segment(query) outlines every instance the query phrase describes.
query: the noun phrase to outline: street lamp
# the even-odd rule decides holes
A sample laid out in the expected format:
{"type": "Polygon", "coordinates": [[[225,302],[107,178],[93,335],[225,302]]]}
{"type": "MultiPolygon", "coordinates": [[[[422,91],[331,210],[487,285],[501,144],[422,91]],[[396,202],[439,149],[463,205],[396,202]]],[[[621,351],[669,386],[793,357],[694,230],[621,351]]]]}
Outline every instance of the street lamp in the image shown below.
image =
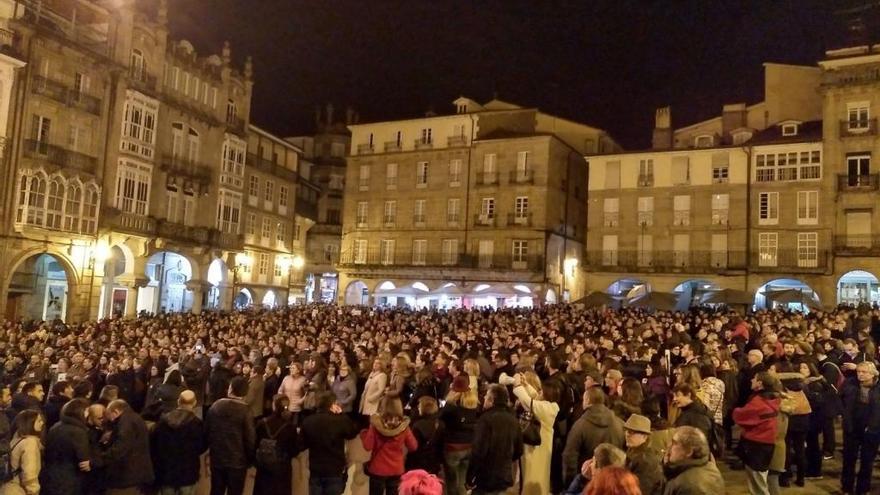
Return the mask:
{"type": "Polygon", "coordinates": [[[252,260],[251,256],[243,252],[235,254],[234,263],[232,268],[233,274],[232,297],[232,309],[235,310],[235,300],[237,296],[238,272],[243,268],[250,267],[252,260]]]}
{"type": "Polygon", "coordinates": [[[88,267],[90,271],[90,280],[88,296],[88,306],[87,310],[90,314],[91,310],[92,296],[94,285],[95,273],[96,267],[102,265],[109,258],[110,252],[109,246],[103,242],[96,242],[94,246],[89,250],[88,267]]]}
{"type": "Polygon", "coordinates": [[[286,257],[282,258],[284,264],[281,269],[286,270],[287,274],[286,295],[286,304],[289,304],[290,298],[290,284],[292,276],[290,270],[291,267],[298,271],[302,269],[305,263],[304,257],[298,255],[291,257],[286,257]]]}

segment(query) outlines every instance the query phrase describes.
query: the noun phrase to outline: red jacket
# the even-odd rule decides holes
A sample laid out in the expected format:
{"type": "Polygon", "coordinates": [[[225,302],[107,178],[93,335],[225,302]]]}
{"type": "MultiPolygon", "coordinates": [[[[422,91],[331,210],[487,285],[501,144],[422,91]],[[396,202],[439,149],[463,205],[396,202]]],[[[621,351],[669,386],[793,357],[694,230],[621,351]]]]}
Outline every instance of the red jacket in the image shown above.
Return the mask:
{"type": "Polygon", "coordinates": [[[369,474],[380,476],[401,476],[405,471],[405,457],[404,446],[409,453],[415,451],[418,447],[418,443],[409,426],[409,418],[403,418],[399,423],[390,425],[386,423],[380,415],[372,415],[370,422],[370,428],[361,432],[361,438],[365,449],[371,452],[371,458],[366,469],[369,474]]]}
{"type": "Polygon", "coordinates": [[[775,444],[778,425],[777,417],[780,409],[781,399],[777,398],[769,398],[759,393],[752,396],[746,405],[733,410],[733,419],[737,425],[743,428],[743,438],[762,444],[775,444]]]}

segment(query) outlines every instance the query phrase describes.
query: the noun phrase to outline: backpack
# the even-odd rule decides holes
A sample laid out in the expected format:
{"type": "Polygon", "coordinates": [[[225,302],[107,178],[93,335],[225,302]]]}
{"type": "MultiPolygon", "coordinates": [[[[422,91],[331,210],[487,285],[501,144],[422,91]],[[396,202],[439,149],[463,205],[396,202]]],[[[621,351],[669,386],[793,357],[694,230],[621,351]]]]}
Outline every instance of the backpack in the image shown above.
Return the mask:
{"type": "Polygon", "coordinates": [[[841,391],[844,384],[846,380],[846,377],[840,369],[838,365],[830,360],[827,360],[821,364],[823,368],[827,365],[833,366],[837,373],[837,377],[834,383],[831,384],[837,392],[841,391]]]}
{"type": "Polygon", "coordinates": [[[6,483],[11,481],[21,473],[21,468],[13,469],[12,464],[12,452],[17,445],[21,442],[20,438],[16,443],[3,451],[0,455],[0,483],[6,483]]]}
{"type": "Polygon", "coordinates": [[[279,471],[289,460],[286,454],[282,449],[277,440],[278,435],[290,424],[284,423],[276,432],[272,433],[269,429],[268,424],[266,426],[269,436],[260,440],[257,447],[255,461],[257,468],[272,471],[279,471]]]}

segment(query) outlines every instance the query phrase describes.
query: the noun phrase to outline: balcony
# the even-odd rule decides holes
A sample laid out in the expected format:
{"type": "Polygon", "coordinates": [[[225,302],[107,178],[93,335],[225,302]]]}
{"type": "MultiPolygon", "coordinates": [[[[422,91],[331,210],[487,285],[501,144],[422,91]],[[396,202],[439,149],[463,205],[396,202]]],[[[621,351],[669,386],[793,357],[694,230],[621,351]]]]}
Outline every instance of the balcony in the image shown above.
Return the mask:
{"type": "Polygon", "coordinates": [[[364,154],[370,154],[374,152],[374,146],[371,144],[360,144],[358,145],[357,146],[357,152],[359,155],[364,154]]]}
{"type": "Polygon", "coordinates": [[[877,121],[876,117],[871,119],[861,120],[846,120],[840,121],[839,134],[841,138],[856,137],[876,136],[877,132],[877,121]]]}
{"type": "Polygon", "coordinates": [[[414,215],[413,218],[413,222],[415,227],[422,227],[425,225],[426,219],[426,215],[422,214],[420,215],[414,215]]]}
{"type": "Polygon", "coordinates": [[[246,124],[244,119],[237,117],[227,116],[225,123],[226,129],[231,132],[240,136],[244,136],[246,132],[246,124]]]}
{"type": "Polygon", "coordinates": [[[103,57],[110,57],[110,50],[108,28],[112,23],[110,18],[114,13],[107,13],[84,0],[70,1],[19,0],[16,4],[17,12],[24,12],[20,18],[16,17],[16,22],[22,22],[34,25],[44,34],[48,34],[63,38],[64,42],[75,44],[79,48],[91,51],[103,57]]]}
{"type": "Polygon", "coordinates": [[[878,190],[878,184],[880,184],[880,174],[857,175],[838,174],[838,192],[869,192],[878,190]]]}
{"type": "Polygon", "coordinates": [[[839,256],[880,256],[880,235],[872,234],[862,234],[858,235],[840,235],[834,236],[833,243],[834,253],[839,256]]]}
{"type": "Polygon", "coordinates": [[[419,269],[426,267],[472,269],[488,269],[542,272],[544,268],[544,255],[532,255],[515,256],[508,254],[479,255],[456,253],[446,253],[439,251],[420,253],[414,256],[411,251],[403,252],[397,252],[393,259],[383,256],[381,249],[372,248],[364,252],[345,251],[338,257],[338,265],[343,268],[384,269],[414,268],[419,269]]]}
{"type": "Polygon", "coordinates": [[[414,143],[414,147],[416,150],[429,149],[433,149],[433,141],[430,139],[416,139],[414,143]]]}
{"type": "Polygon", "coordinates": [[[157,77],[153,75],[144,72],[143,70],[137,72],[133,66],[130,75],[130,85],[134,88],[151,95],[156,93],[157,83],[157,77]]]}
{"type": "Polygon", "coordinates": [[[396,141],[390,141],[384,143],[384,151],[387,152],[397,152],[401,151],[401,146],[400,142],[396,141]]]}
{"type": "Polygon", "coordinates": [[[532,170],[515,170],[509,172],[509,183],[514,184],[534,184],[534,174],[532,170]]]}
{"type": "Polygon", "coordinates": [[[653,174],[639,174],[638,179],[638,187],[653,187],[654,183],[654,178],[653,174]]]}
{"type": "Polygon", "coordinates": [[[157,229],[156,221],[154,218],[140,214],[124,212],[114,208],[106,208],[102,210],[101,223],[109,226],[116,231],[151,237],[155,237],[157,229]]]}
{"type": "Polygon", "coordinates": [[[196,162],[192,162],[182,157],[178,157],[170,154],[163,154],[161,162],[160,169],[169,175],[183,178],[194,182],[204,187],[210,186],[212,179],[212,172],[211,167],[196,162]]]}
{"type": "Polygon", "coordinates": [[[100,115],[102,100],[74,89],[59,81],[40,76],[33,76],[32,92],[46,97],[68,106],[78,108],[94,115],[100,115]]]}
{"type": "Polygon", "coordinates": [[[477,186],[481,186],[498,185],[498,176],[497,172],[477,172],[476,183],[477,186]]]}
{"type": "Polygon", "coordinates": [[[339,263],[340,257],[339,252],[326,251],[322,249],[314,249],[306,252],[306,261],[309,266],[324,265],[335,265],[339,263]]]}
{"type": "Polygon", "coordinates": [[[447,138],[447,146],[452,147],[462,147],[467,146],[467,138],[464,136],[451,136],[447,138]]]}
{"type": "Polygon", "coordinates": [[[66,149],[62,147],[35,140],[24,140],[24,155],[35,160],[50,164],[57,168],[66,169],[74,169],[92,175],[96,175],[97,165],[97,158],[77,152],[66,149]]]}
{"type": "Polygon", "coordinates": [[[804,253],[796,249],[777,249],[775,256],[752,251],[749,269],[755,272],[809,273],[821,273],[826,271],[829,259],[829,252],[826,250],[818,250],[814,252],[812,257],[804,256],[804,253]]]}
{"type": "Polygon", "coordinates": [[[474,214],[474,226],[479,227],[494,227],[496,223],[495,215],[481,214],[474,214]]]}
{"type": "Polygon", "coordinates": [[[297,197],[295,203],[295,213],[300,216],[314,220],[317,220],[318,216],[318,207],[316,202],[311,202],[303,198],[297,197]]]}
{"type": "Polygon", "coordinates": [[[262,172],[273,175],[289,182],[294,183],[298,181],[299,177],[298,173],[272,161],[264,158],[252,153],[248,153],[246,159],[246,164],[262,172]]]}
{"type": "Polygon", "coordinates": [[[17,58],[22,58],[16,43],[16,36],[14,31],[7,29],[0,28],[0,53],[2,53],[17,58]]]}
{"type": "Polygon", "coordinates": [[[532,216],[531,212],[515,214],[517,213],[511,213],[507,215],[507,226],[517,226],[532,227],[532,216]]]}
{"type": "Polygon", "coordinates": [[[717,273],[732,270],[744,270],[746,266],[746,253],[742,251],[719,252],[707,251],[667,251],[645,250],[622,250],[612,251],[595,250],[587,252],[585,265],[588,269],[639,272],[717,273]]]}
{"type": "Polygon", "coordinates": [[[213,228],[207,230],[208,234],[208,241],[210,245],[226,250],[239,251],[244,249],[244,236],[240,234],[236,234],[225,232],[213,228]]]}
{"type": "Polygon", "coordinates": [[[157,222],[157,236],[176,241],[201,245],[208,244],[209,238],[208,229],[204,227],[197,227],[161,220],[157,222]]]}

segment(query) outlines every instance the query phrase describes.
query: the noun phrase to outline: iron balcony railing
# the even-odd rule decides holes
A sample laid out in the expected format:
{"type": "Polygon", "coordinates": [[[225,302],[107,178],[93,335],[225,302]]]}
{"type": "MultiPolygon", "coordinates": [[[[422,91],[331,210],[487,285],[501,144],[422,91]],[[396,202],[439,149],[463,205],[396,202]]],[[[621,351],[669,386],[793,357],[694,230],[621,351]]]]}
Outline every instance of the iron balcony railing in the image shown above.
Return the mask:
{"type": "Polygon", "coordinates": [[[97,168],[97,158],[82,153],[69,150],[59,146],[36,140],[25,140],[24,145],[25,155],[33,159],[43,161],[61,168],[73,168],[91,175],[95,175],[97,168]]]}
{"type": "Polygon", "coordinates": [[[534,175],[533,170],[529,169],[527,170],[515,170],[509,172],[509,183],[516,184],[530,184],[534,183],[534,175]]]}
{"type": "Polygon", "coordinates": [[[161,169],[170,175],[182,177],[204,185],[210,185],[212,178],[212,170],[210,166],[191,161],[183,157],[176,156],[172,154],[163,154],[160,166],[161,169]]]}
{"type": "Polygon", "coordinates": [[[874,234],[866,234],[854,235],[838,235],[833,237],[833,245],[835,254],[843,256],[876,256],[880,255],[880,235],[874,234]]]}
{"type": "Polygon", "coordinates": [[[848,137],[875,136],[877,133],[877,118],[869,118],[871,119],[851,120],[844,120],[840,122],[840,137],[848,137]]]}
{"type": "Polygon", "coordinates": [[[384,143],[384,151],[387,152],[397,152],[401,151],[401,146],[400,142],[396,141],[390,141],[384,143]]]}
{"type": "Polygon", "coordinates": [[[429,149],[433,148],[433,139],[416,139],[414,143],[414,149],[429,149]]]}
{"type": "Polygon", "coordinates": [[[33,76],[32,92],[47,97],[68,106],[79,108],[87,112],[97,115],[101,115],[101,99],[76,90],[62,82],[41,76],[33,76]]]}
{"type": "Polygon", "coordinates": [[[493,227],[496,225],[496,215],[480,214],[474,214],[474,226],[493,227]]]}
{"type": "Polygon", "coordinates": [[[467,145],[467,138],[464,136],[458,135],[460,136],[451,136],[447,138],[447,145],[450,147],[459,147],[467,145]]]}
{"type": "Polygon", "coordinates": [[[357,153],[360,154],[367,154],[372,153],[374,152],[374,148],[372,144],[360,144],[358,145],[357,146],[357,153]]]}
{"type": "Polygon", "coordinates": [[[826,269],[829,257],[828,250],[791,249],[781,250],[748,253],[744,251],[704,251],[644,250],[589,250],[586,254],[586,265],[589,269],[641,272],[660,272],[715,273],[731,270],[743,270],[775,272],[821,272],[826,269]]]}
{"type": "Polygon", "coordinates": [[[498,172],[477,172],[476,185],[480,186],[487,185],[498,185],[498,172]]]}
{"type": "Polygon", "coordinates": [[[858,175],[840,174],[838,176],[838,191],[843,192],[868,192],[878,190],[878,184],[880,184],[880,174],[875,173],[873,174],[858,175]]]}
{"type": "Polygon", "coordinates": [[[507,226],[524,226],[528,227],[532,226],[532,212],[525,212],[523,213],[509,213],[507,216],[507,226]]]}
{"type": "Polygon", "coordinates": [[[252,153],[248,153],[246,157],[246,164],[255,168],[265,173],[270,174],[290,182],[297,182],[299,178],[298,172],[286,168],[281,165],[252,153]]]}
{"type": "Polygon", "coordinates": [[[392,254],[376,248],[369,248],[365,252],[351,251],[345,251],[341,253],[338,263],[340,267],[359,268],[378,268],[391,266],[398,267],[448,267],[472,269],[495,269],[541,271],[544,267],[544,255],[525,255],[499,254],[481,255],[432,251],[420,253],[409,250],[397,250],[392,254]]]}

